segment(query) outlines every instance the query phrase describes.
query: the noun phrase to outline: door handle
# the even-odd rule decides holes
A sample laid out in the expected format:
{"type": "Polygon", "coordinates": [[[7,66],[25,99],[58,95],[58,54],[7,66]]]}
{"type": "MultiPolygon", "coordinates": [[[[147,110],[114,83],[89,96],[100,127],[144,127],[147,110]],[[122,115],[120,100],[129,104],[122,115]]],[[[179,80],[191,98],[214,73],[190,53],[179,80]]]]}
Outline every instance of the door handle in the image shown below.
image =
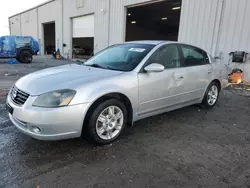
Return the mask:
{"type": "Polygon", "coordinates": [[[185,78],[183,76],[179,76],[179,78],[178,76],[176,80],[179,81],[185,78]]]}
{"type": "Polygon", "coordinates": [[[174,72],[173,75],[172,75],[174,80],[179,81],[185,78],[184,77],[182,74],[174,72]]]}
{"type": "Polygon", "coordinates": [[[208,72],[208,74],[211,74],[212,73],[212,69],[209,69],[208,72]]]}

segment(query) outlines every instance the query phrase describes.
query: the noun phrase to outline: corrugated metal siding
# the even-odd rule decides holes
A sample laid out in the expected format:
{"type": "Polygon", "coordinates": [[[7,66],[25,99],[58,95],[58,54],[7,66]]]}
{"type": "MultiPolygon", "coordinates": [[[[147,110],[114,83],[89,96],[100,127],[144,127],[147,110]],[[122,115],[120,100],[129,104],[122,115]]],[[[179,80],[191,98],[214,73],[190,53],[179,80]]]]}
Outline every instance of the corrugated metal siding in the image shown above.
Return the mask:
{"type": "Polygon", "coordinates": [[[95,52],[97,52],[107,47],[109,44],[108,39],[109,41],[109,15],[110,7],[109,0],[102,0],[95,4],[95,31],[94,46],[95,52]]]}
{"type": "Polygon", "coordinates": [[[216,24],[220,21],[216,19],[218,19],[220,15],[218,9],[220,6],[221,0],[182,0],[181,18],[180,23],[179,37],[178,41],[196,45],[206,50],[211,53],[213,52],[213,43],[215,39],[216,33],[216,24]]]}
{"type": "MultiPolygon", "coordinates": [[[[217,53],[222,52],[222,61],[224,64],[228,64],[229,58],[228,53],[235,51],[243,51],[250,52],[250,27],[248,19],[250,18],[250,0],[224,0],[223,12],[222,13],[221,24],[219,30],[219,36],[216,49],[217,53]]],[[[243,69],[243,77],[244,81],[250,82],[250,62],[247,58],[247,63],[243,64],[230,63],[230,67],[229,71],[234,68],[239,68],[243,69]]]]}
{"type": "MultiPolygon", "coordinates": [[[[227,62],[229,51],[241,50],[250,51],[250,28],[248,18],[250,18],[250,0],[182,0],[181,16],[179,34],[179,41],[199,46],[210,52],[213,56],[221,52],[224,54],[223,62],[227,62]]],[[[59,40],[59,47],[62,48],[62,43],[68,44],[64,51],[68,53],[72,46],[72,18],[91,14],[95,14],[95,37],[94,44],[96,52],[110,45],[117,43],[124,42],[125,38],[126,16],[126,7],[137,5],[142,3],[155,2],[155,0],[84,0],[84,7],[77,8],[75,0],[57,0],[49,3],[38,8],[37,24],[35,16],[31,16],[32,22],[28,23],[24,22],[28,14],[33,15],[32,10],[17,16],[10,18],[11,23],[11,34],[22,35],[22,31],[26,35],[36,35],[36,30],[39,35],[38,38],[42,39],[42,23],[52,21],[56,21],[56,39],[59,40]],[[19,24],[21,20],[23,24],[19,24]],[[63,11],[61,1],[62,3],[63,2],[63,11]]]]}
{"type": "Polygon", "coordinates": [[[231,0],[225,0],[224,3],[224,8],[220,30],[219,39],[218,43],[217,50],[226,53],[237,50],[244,50],[246,51],[250,49],[250,27],[248,18],[250,18],[250,1],[248,0],[237,0],[239,1],[231,0]]]}
{"type": "Polygon", "coordinates": [[[94,14],[95,18],[95,27],[94,46],[95,52],[97,52],[108,46],[108,42],[109,22],[109,11],[110,9],[109,4],[109,0],[85,0],[83,6],[84,7],[78,8],[77,9],[76,0],[64,0],[63,13],[64,17],[63,21],[64,39],[64,43],[67,44],[67,47],[63,49],[66,54],[71,54],[70,50],[72,47],[72,18],[91,14],[94,14]]]}
{"type": "MultiPolygon", "coordinates": [[[[182,0],[182,7],[180,27],[179,36],[179,41],[188,43],[199,46],[209,52],[214,56],[220,54],[222,54],[220,62],[227,64],[229,59],[228,53],[232,51],[237,51],[237,50],[250,52],[250,28],[248,18],[250,18],[250,1],[248,0],[182,0]]],[[[231,63],[228,72],[232,69],[236,67],[242,68],[244,71],[244,80],[250,82],[250,64],[248,60],[246,64],[240,65],[231,63]]]]}
{"type": "Polygon", "coordinates": [[[152,2],[157,2],[157,0],[123,0],[124,2],[124,6],[132,6],[138,4],[152,2]]]}
{"type": "Polygon", "coordinates": [[[126,18],[125,13],[126,15],[126,10],[124,6],[124,1],[122,0],[109,0],[111,1],[110,14],[110,23],[109,28],[110,26],[109,33],[109,45],[111,45],[117,43],[123,42],[125,38],[125,28],[126,18]]]}
{"type": "Polygon", "coordinates": [[[250,0],[209,0],[211,1],[203,0],[182,0],[182,7],[180,27],[179,36],[179,41],[197,45],[203,48],[212,53],[217,53],[220,51],[228,53],[228,52],[238,50],[245,50],[250,49],[250,27],[248,23],[249,22],[247,18],[250,18],[250,0]]]}
{"type": "Polygon", "coordinates": [[[38,17],[37,13],[37,9],[33,9],[29,11],[22,14],[21,13],[22,28],[21,26],[22,31],[22,35],[27,36],[32,36],[36,39],[38,40],[38,33],[37,28],[38,30],[37,15],[38,17]]]}
{"type": "Polygon", "coordinates": [[[21,15],[17,15],[13,17],[12,17],[9,19],[10,23],[10,27],[11,35],[20,35],[22,34],[21,31],[22,33],[21,28],[21,15]]]}

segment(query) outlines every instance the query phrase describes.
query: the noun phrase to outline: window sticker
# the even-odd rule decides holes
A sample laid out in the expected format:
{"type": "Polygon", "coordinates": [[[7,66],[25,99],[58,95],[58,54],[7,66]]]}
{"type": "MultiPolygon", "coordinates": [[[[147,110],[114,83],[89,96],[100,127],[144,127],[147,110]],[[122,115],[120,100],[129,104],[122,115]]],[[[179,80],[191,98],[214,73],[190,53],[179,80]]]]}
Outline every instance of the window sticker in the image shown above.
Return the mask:
{"type": "Polygon", "coordinates": [[[143,52],[147,49],[139,48],[130,48],[129,51],[138,52],[142,53],[143,52]]]}

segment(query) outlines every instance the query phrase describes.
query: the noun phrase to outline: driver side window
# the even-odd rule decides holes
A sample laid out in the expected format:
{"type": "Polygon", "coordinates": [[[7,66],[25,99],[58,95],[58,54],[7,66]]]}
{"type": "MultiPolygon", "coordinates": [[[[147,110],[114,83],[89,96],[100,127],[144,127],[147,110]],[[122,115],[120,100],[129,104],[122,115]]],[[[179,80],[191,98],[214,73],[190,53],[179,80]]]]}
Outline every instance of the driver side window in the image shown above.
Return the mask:
{"type": "Polygon", "coordinates": [[[181,63],[181,60],[179,52],[178,46],[174,44],[170,44],[163,46],[156,51],[149,59],[150,63],[157,63],[162,65],[167,69],[171,68],[175,68],[180,67],[181,63]]]}

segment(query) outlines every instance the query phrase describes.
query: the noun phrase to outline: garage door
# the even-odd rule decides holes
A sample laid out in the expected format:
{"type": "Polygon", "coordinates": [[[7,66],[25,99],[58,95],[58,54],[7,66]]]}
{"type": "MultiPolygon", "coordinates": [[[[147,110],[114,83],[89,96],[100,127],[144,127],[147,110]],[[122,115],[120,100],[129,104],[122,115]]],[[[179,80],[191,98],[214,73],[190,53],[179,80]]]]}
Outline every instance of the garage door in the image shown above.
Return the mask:
{"type": "Polygon", "coordinates": [[[85,16],[74,18],[73,19],[73,38],[77,38],[90,37],[94,37],[94,15],[87,15],[89,16],[85,16]]]}

